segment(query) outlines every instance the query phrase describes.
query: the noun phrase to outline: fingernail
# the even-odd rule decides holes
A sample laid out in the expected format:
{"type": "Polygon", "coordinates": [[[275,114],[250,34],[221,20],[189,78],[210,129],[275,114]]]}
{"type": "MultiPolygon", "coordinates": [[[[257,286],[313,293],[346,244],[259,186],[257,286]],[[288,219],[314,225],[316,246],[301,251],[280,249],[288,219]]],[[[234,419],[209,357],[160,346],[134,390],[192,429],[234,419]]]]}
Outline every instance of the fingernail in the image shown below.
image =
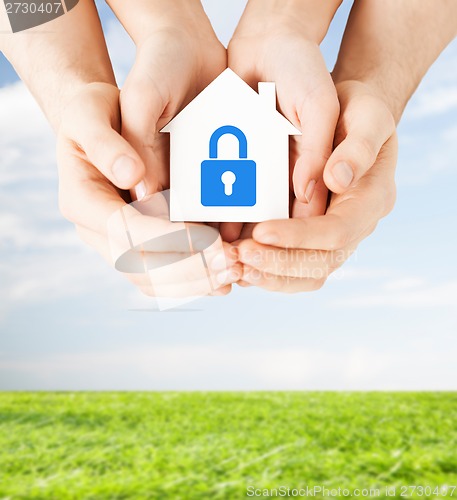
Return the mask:
{"type": "Polygon", "coordinates": [[[123,185],[127,185],[131,182],[134,175],[136,169],[135,165],[135,161],[131,158],[125,155],[118,158],[115,162],[112,167],[112,172],[117,182],[123,185]]]}
{"type": "Polygon", "coordinates": [[[136,185],[135,188],[135,192],[137,200],[137,201],[141,201],[146,197],[147,191],[146,185],[144,181],[142,181],[136,185]]]}
{"type": "Polygon", "coordinates": [[[226,271],[227,267],[227,260],[224,253],[219,253],[211,260],[210,265],[211,269],[216,272],[222,270],[226,271]]]}
{"type": "Polygon", "coordinates": [[[304,194],[305,199],[308,204],[310,203],[313,197],[315,190],[316,185],[316,181],[315,180],[311,180],[308,184],[304,194]]]}
{"type": "Polygon", "coordinates": [[[349,187],[353,180],[354,174],[352,169],[348,163],[344,162],[339,162],[333,166],[332,172],[335,179],[341,187],[349,187]]]}

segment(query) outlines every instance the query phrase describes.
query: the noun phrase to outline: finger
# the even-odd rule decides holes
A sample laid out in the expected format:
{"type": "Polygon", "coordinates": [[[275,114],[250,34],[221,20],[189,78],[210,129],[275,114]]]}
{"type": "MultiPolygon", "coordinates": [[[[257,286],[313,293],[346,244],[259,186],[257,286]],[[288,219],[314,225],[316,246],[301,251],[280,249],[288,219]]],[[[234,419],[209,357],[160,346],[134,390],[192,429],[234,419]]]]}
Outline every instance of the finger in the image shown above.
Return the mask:
{"type": "MultiPolygon", "coordinates": [[[[186,298],[186,296],[159,297],[157,296],[154,288],[149,285],[139,287],[140,291],[145,295],[149,297],[164,298],[176,298],[174,299],[182,298],[186,298]]],[[[232,285],[225,286],[206,295],[215,297],[228,295],[232,290],[232,285]]]]}
{"type": "MultiPolygon", "coordinates": [[[[208,295],[213,297],[224,296],[228,295],[232,290],[232,285],[227,285],[227,286],[220,288],[209,294],[208,295]]],[[[138,287],[142,293],[146,295],[151,297],[155,297],[154,290],[151,285],[143,285],[145,286],[138,287]]]]}
{"type": "Polygon", "coordinates": [[[253,286],[253,285],[241,279],[236,284],[241,287],[244,288],[249,288],[253,286]]]}
{"type": "Polygon", "coordinates": [[[394,177],[397,153],[397,141],[395,133],[383,147],[373,168],[353,187],[343,195],[334,195],[336,201],[332,201],[326,215],[301,219],[291,219],[280,221],[269,221],[258,224],[253,232],[253,237],[258,243],[286,248],[295,248],[329,250],[343,249],[358,239],[365,231],[376,223],[392,209],[395,198],[395,188],[394,177]]]}
{"type": "Polygon", "coordinates": [[[325,183],[330,190],[335,193],[342,193],[357,182],[374,164],[382,147],[395,131],[395,122],[387,108],[373,99],[367,97],[348,104],[345,112],[352,117],[348,122],[346,135],[342,142],[338,145],[329,159],[325,167],[324,176],[325,183]]]}
{"type": "Polygon", "coordinates": [[[253,233],[253,238],[260,243],[285,248],[328,250],[329,251],[343,249],[357,239],[375,220],[380,220],[385,201],[377,199],[376,188],[358,197],[356,196],[344,200],[330,210],[326,215],[301,219],[290,219],[279,221],[269,221],[258,224],[253,233]],[[373,192],[372,198],[368,195],[373,192]]]}
{"type": "MultiPolygon", "coordinates": [[[[132,283],[139,287],[151,285],[151,278],[159,286],[166,285],[170,287],[176,286],[178,293],[183,294],[185,289],[195,289],[201,281],[205,282],[209,279],[214,289],[234,283],[242,276],[242,266],[239,262],[237,252],[233,252],[229,245],[223,245],[223,253],[207,250],[203,253],[197,252],[191,253],[142,251],[141,249],[132,251],[131,260],[141,264],[135,265],[135,269],[123,273],[132,283]],[[166,273],[153,271],[165,267],[166,273]],[[185,260],[196,255],[200,257],[196,260],[185,260]],[[201,259],[200,255],[204,255],[204,262],[201,259]]],[[[105,236],[96,233],[83,227],[77,226],[78,235],[85,243],[94,248],[108,261],[113,262],[111,245],[105,236]]]]}
{"type": "Polygon", "coordinates": [[[302,136],[298,146],[298,158],[293,171],[293,184],[296,198],[303,203],[310,203],[316,192],[316,186],[322,179],[325,166],[331,154],[335,130],[339,114],[339,105],[335,89],[332,83],[322,91],[322,95],[318,94],[319,89],[307,96],[299,110],[299,117],[301,125],[302,136]]]}
{"type": "Polygon", "coordinates": [[[145,167],[143,162],[135,150],[118,132],[115,128],[119,125],[119,109],[117,89],[112,90],[97,90],[77,109],[72,108],[73,113],[70,120],[66,120],[64,133],[77,144],[82,154],[108,179],[116,186],[121,189],[129,189],[137,185],[144,178],[145,167]],[[116,92],[116,95],[106,96],[103,92],[116,92]],[[117,104],[114,110],[111,104],[114,100],[117,104]]]}
{"type": "Polygon", "coordinates": [[[305,278],[296,278],[271,275],[267,273],[263,273],[257,269],[245,266],[242,280],[252,285],[269,291],[287,293],[294,293],[315,291],[320,289],[325,282],[325,279],[317,280],[305,278]]]}
{"type": "Polygon", "coordinates": [[[248,239],[248,238],[252,238],[252,234],[253,230],[256,225],[255,223],[245,223],[243,227],[241,233],[239,237],[239,240],[248,239]]]}
{"type": "Polygon", "coordinates": [[[163,298],[189,298],[210,295],[219,290],[231,285],[239,280],[242,276],[241,265],[235,270],[231,270],[229,275],[223,280],[214,282],[213,277],[196,272],[196,266],[188,267],[187,274],[180,273],[183,279],[178,282],[171,282],[167,281],[167,272],[158,273],[149,271],[150,285],[146,287],[150,290],[150,295],[163,298]],[[197,275],[202,276],[196,280],[197,275]]]}
{"type": "Polygon", "coordinates": [[[337,269],[348,259],[352,252],[349,248],[331,252],[323,250],[285,249],[262,245],[252,240],[246,240],[238,246],[239,257],[241,262],[245,265],[259,270],[264,273],[277,276],[287,276],[297,278],[305,278],[319,280],[327,278],[333,272],[337,269]]]}
{"type": "Polygon", "coordinates": [[[152,288],[159,285],[162,293],[165,285],[168,293],[177,296],[190,296],[202,288],[203,284],[207,288],[209,283],[211,283],[213,292],[211,294],[215,293],[221,290],[227,290],[230,286],[241,278],[242,274],[242,266],[238,264],[232,268],[222,277],[220,281],[215,280],[216,276],[209,274],[210,272],[202,278],[189,280],[189,276],[185,277],[183,276],[177,281],[164,282],[151,279],[151,275],[147,272],[141,273],[122,273],[131,283],[139,288],[152,288]]]}
{"type": "Polygon", "coordinates": [[[231,243],[239,239],[243,229],[243,223],[233,222],[231,223],[221,223],[219,228],[222,239],[227,242],[231,243]]]}
{"type": "Polygon", "coordinates": [[[57,147],[57,159],[59,174],[59,204],[60,210],[64,217],[74,223],[93,230],[98,233],[106,234],[107,230],[106,224],[112,214],[126,205],[116,188],[106,179],[104,175],[77,152],[73,143],[64,139],[59,139],[57,147]]]}
{"type": "Polygon", "coordinates": [[[133,147],[141,157],[146,167],[144,180],[148,194],[162,189],[169,184],[168,169],[162,169],[162,165],[168,165],[168,157],[163,152],[168,150],[168,134],[159,134],[158,123],[166,107],[167,97],[162,94],[156,83],[149,78],[146,71],[142,71],[137,62],[121,93],[122,135],[133,147]]]}
{"type": "Polygon", "coordinates": [[[303,218],[315,216],[324,215],[327,209],[328,195],[328,190],[323,181],[321,178],[314,187],[315,191],[310,203],[301,203],[298,199],[294,199],[292,206],[292,213],[291,211],[292,218],[303,218]]]}
{"type": "Polygon", "coordinates": [[[220,296],[225,296],[229,294],[232,290],[232,285],[230,284],[215,291],[211,294],[210,295],[215,297],[220,296]]]}
{"type": "MultiPolygon", "coordinates": [[[[128,229],[134,242],[145,241],[184,229],[184,224],[171,223],[167,217],[162,217],[163,206],[163,196],[158,193],[142,204],[132,206],[127,204],[113,185],[112,186],[99,171],[76,151],[74,145],[71,141],[59,140],[57,151],[59,170],[59,202],[62,213],[69,220],[103,235],[108,235],[108,224],[116,213],[124,222],[124,226],[115,223],[115,227],[119,228],[119,236],[122,242],[126,239],[125,234],[128,229]],[[158,217],[146,216],[141,213],[136,208],[142,208],[158,210],[158,217]]],[[[176,242],[172,239],[169,244],[173,245],[176,242]]],[[[115,240],[118,233],[114,232],[115,240]]],[[[176,247],[169,250],[178,250],[176,247]]]]}
{"type": "MultiPolygon", "coordinates": [[[[253,233],[253,238],[259,243],[288,249],[292,248],[301,249],[333,250],[343,248],[354,238],[355,239],[361,230],[357,226],[353,226],[342,216],[338,214],[327,214],[327,215],[302,219],[290,219],[279,221],[269,221],[259,224],[255,229],[253,233]]],[[[358,221],[356,221],[358,225],[363,225],[358,221]]]]}
{"type": "MultiPolygon", "coordinates": [[[[313,195],[313,181],[317,183],[322,177],[325,164],[331,153],[335,129],[339,114],[339,103],[335,87],[318,48],[304,40],[288,39],[286,43],[279,37],[278,42],[270,46],[267,53],[260,57],[259,65],[248,64],[250,58],[246,56],[246,43],[237,41],[229,47],[229,66],[247,82],[255,87],[259,81],[275,81],[279,106],[283,114],[302,132],[302,137],[292,141],[291,159],[294,163],[293,174],[293,184],[296,197],[303,203],[309,202],[313,195]],[[305,54],[305,58],[297,59],[297,54],[305,54]],[[259,66],[264,69],[259,73],[259,66]],[[268,62],[265,66],[265,57],[268,62]]],[[[251,54],[251,59],[257,57],[251,54]]]]}

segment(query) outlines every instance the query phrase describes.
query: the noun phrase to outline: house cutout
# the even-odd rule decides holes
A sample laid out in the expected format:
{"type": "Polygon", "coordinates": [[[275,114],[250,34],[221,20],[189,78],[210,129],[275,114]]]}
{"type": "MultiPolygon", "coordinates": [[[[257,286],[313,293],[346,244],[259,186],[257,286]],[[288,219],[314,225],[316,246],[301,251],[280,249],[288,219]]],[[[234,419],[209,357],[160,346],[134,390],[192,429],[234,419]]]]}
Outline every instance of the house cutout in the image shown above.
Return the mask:
{"type": "Polygon", "coordinates": [[[289,136],[302,134],[276,108],[276,83],[259,82],[258,86],[259,94],[230,69],[226,69],[160,131],[171,134],[170,147],[170,220],[176,222],[190,221],[203,222],[258,222],[271,219],[289,218],[289,136]],[[240,197],[240,190],[247,194],[240,197]],[[244,135],[246,144],[242,145],[244,135]]]}

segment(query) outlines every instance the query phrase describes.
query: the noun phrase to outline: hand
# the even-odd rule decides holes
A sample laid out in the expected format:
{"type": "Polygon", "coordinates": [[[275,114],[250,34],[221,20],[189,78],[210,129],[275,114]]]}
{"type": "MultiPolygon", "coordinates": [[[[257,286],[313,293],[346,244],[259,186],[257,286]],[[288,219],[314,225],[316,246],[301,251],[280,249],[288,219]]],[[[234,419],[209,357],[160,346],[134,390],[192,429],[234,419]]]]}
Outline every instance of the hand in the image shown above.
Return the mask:
{"type": "Polygon", "coordinates": [[[151,30],[151,34],[138,42],[136,61],[121,92],[122,135],[137,151],[144,163],[145,168],[137,164],[125,176],[129,178],[128,187],[136,186],[135,197],[141,199],[145,194],[149,194],[169,188],[169,136],[159,131],[202,90],[226,68],[226,50],[217,39],[206,17],[199,16],[195,25],[181,26],[177,19],[174,26],[151,30]]]}
{"type": "MultiPolygon", "coordinates": [[[[66,218],[75,223],[79,234],[86,243],[93,247],[112,265],[113,261],[111,250],[113,239],[125,237],[125,228],[120,219],[118,226],[113,227],[113,215],[122,211],[129,219],[129,228],[136,236],[156,234],[160,236],[172,232],[177,226],[162,218],[143,215],[128,205],[129,197],[128,193],[118,190],[108,179],[114,180],[112,167],[120,159],[127,157],[135,162],[142,163],[137,153],[119,133],[120,127],[119,92],[115,86],[107,84],[91,84],[77,94],[70,102],[63,113],[58,136],[59,193],[61,211],[66,218]],[[110,238],[107,230],[110,221],[110,238]]],[[[139,248],[132,256],[133,260],[144,263],[142,272],[126,273],[127,278],[148,295],[155,295],[158,288],[168,296],[178,297],[196,295],[202,281],[207,280],[206,271],[196,270],[190,259],[181,267],[178,274],[172,269],[160,277],[160,282],[151,282],[147,269],[149,260],[176,261],[171,254],[181,253],[180,248],[170,242],[170,248],[150,249],[139,248]]],[[[236,264],[236,256],[227,244],[224,249],[226,260],[212,271],[211,262],[209,276],[218,295],[230,292],[231,284],[241,276],[240,264],[236,264]],[[218,277],[225,264],[229,270],[222,283],[218,277]]]]}
{"type": "Polygon", "coordinates": [[[345,262],[361,241],[371,234],[380,219],[389,213],[395,203],[395,183],[394,178],[397,156],[397,140],[394,121],[386,105],[367,85],[353,81],[338,83],[337,88],[341,106],[341,115],[337,126],[335,140],[337,147],[327,162],[326,173],[331,183],[331,166],[342,160],[352,166],[358,181],[343,193],[332,195],[326,214],[322,216],[303,217],[302,204],[295,202],[291,219],[280,221],[267,221],[255,226],[252,239],[241,241],[238,246],[239,259],[245,265],[241,285],[255,285],[272,291],[295,292],[316,290],[324,284],[328,276],[345,262]]]}
{"type": "MultiPolygon", "coordinates": [[[[321,215],[325,212],[327,201],[327,190],[324,184],[322,174],[326,163],[331,154],[335,129],[339,113],[339,104],[335,88],[318,46],[318,41],[307,35],[307,29],[301,26],[297,20],[298,16],[283,19],[280,14],[282,7],[277,13],[265,14],[265,5],[259,5],[259,11],[248,11],[243,17],[228,48],[228,56],[229,66],[241,77],[256,88],[258,81],[271,81],[276,83],[277,96],[280,111],[298,128],[302,131],[302,136],[292,138],[290,159],[292,188],[298,201],[303,204],[302,211],[303,215],[321,215]]],[[[222,225],[221,233],[228,241],[232,241],[240,236],[240,225],[222,225]]]]}

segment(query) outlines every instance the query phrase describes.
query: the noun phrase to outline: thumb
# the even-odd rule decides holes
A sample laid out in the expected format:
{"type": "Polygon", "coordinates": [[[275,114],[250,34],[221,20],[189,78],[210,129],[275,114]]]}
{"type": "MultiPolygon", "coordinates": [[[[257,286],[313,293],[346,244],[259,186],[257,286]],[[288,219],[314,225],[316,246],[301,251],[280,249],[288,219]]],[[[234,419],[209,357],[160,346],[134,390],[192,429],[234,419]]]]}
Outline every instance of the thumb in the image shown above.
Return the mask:
{"type": "Polygon", "coordinates": [[[65,120],[65,128],[60,133],[77,144],[79,150],[85,153],[89,162],[95,166],[99,171],[117,187],[121,189],[131,189],[143,180],[145,172],[144,163],[133,147],[113,127],[113,122],[119,122],[119,109],[118,90],[113,87],[112,89],[96,89],[70,110],[71,116],[65,120]]]}
{"type": "Polygon", "coordinates": [[[302,203],[311,203],[315,191],[315,187],[322,179],[324,168],[332,150],[334,134],[339,112],[339,106],[336,93],[333,88],[332,91],[312,98],[305,101],[299,115],[302,132],[302,136],[298,145],[298,158],[293,171],[293,185],[296,198],[302,203]]]}
{"type": "Polygon", "coordinates": [[[350,119],[345,120],[347,124],[347,135],[335,149],[327,162],[324,172],[324,182],[333,193],[342,193],[357,182],[374,165],[382,147],[395,132],[395,123],[393,117],[386,108],[379,106],[374,107],[373,103],[361,102],[362,106],[351,109],[350,119]]]}
{"type": "Polygon", "coordinates": [[[145,182],[149,194],[157,191],[167,186],[169,181],[168,160],[167,154],[168,148],[164,141],[168,141],[168,134],[158,134],[159,127],[158,123],[162,116],[165,106],[165,102],[156,85],[146,76],[138,75],[135,68],[121,92],[122,135],[138,153],[145,165],[145,182]]]}

